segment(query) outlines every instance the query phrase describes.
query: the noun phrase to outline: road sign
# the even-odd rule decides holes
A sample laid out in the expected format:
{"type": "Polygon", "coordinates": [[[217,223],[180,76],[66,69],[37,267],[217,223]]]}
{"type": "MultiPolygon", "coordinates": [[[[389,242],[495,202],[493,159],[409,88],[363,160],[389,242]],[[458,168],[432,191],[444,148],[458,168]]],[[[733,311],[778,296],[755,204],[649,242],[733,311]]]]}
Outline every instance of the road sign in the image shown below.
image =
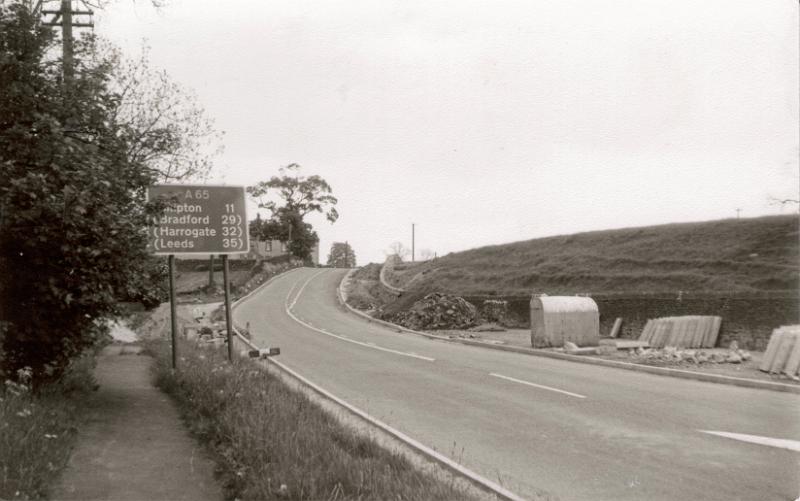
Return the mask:
{"type": "Polygon", "coordinates": [[[169,201],[169,205],[152,230],[148,245],[150,251],[156,255],[191,254],[233,254],[249,252],[249,236],[246,213],[244,186],[175,185],[156,185],[148,188],[148,200],[163,198],[169,201]]]}

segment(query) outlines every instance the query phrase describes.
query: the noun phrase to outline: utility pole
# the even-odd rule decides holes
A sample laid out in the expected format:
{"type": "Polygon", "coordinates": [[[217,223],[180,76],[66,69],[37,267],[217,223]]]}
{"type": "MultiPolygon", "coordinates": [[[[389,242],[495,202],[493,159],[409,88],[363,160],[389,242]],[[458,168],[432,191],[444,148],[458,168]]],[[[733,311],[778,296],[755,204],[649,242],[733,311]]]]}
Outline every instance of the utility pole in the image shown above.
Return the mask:
{"type": "MultiPolygon", "coordinates": [[[[73,40],[73,28],[94,27],[93,21],[91,18],[93,11],[89,10],[73,10],[72,5],[72,0],[61,0],[59,10],[55,10],[41,9],[42,16],[52,15],[52,18],[43,21],[43,25],[62,28],[62,47],[63,75],[65,86],[69,88],[74,77],[73,40]],[[85,22],[73,20],[73,14],[81,16],[89,16],[89,20],[85,22]]],[[[36,6],[36,10],[40,9],[43,2],[41,0],[36,6]]]]}
{"type": "Polygon", "coordinates": [[[412,223],[412,262],[416,261],[415,260],[415,225],[416,224],[412,223]]]}
{"type": "Polygon", "coordinates": [[[735,210],[737,214],[737,219],[740,219],[740,212],[743,210],[740,208],[739,208],[735,209],[735,210]]]}

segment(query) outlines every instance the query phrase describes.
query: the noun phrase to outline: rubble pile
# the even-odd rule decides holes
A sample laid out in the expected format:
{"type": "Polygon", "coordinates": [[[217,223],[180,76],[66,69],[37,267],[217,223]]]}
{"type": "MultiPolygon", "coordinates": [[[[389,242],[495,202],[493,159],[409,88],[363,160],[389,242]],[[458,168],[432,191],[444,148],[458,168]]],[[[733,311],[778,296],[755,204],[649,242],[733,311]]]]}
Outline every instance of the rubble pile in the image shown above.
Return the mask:
{"type": "Polygon", "coordinates": [[[634,350],[630,350],[630,356],[637,362],[651,362],[672,363],[681,364],[681,363],[702,365],[703,364],[720,364],[725,363],[738,364],[751,359],[751,354],[744,350],[739,349],[734,341],[728,350],[709,350],[685,349],[669,346],[662,348],[637,348],[634,350]]]}
{"type": "Polygon", "coordinates": [[[394,322],[414,330],[435,329],[464,329],[475,325],[478,316],[476,307],[460,297],[438,293],[432,293],[419,300],[407,311],[399,313],[395,316],[394,322]]]}

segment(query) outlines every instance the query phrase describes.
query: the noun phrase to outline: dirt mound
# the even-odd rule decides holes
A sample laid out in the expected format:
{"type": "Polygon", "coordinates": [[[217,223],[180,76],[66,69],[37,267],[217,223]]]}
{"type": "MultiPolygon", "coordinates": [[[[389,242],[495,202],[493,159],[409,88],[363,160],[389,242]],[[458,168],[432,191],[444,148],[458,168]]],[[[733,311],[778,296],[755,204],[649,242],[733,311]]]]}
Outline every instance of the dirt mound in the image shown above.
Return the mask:
{"type": "Polygon", "coordinates": [[[381,312],[383,306],[394,301],[397,297],[389,292],[379,283],[379,277],[381,265],[373,263],[370,263],[354,272],[349,280],[345,285],[348,304],[357,309],[380,316],[381,312]]]}
{"type": "Polygon", "coordinates": [[[476,324],[478,316],[476,307],[460,297],[438,293],[427,294],[423,299],[414,303],[408,311],[398,313],[393,320],[397,323],[411,329],[419,330],[428,329],[463,329],[468,328],[476,324]]]}

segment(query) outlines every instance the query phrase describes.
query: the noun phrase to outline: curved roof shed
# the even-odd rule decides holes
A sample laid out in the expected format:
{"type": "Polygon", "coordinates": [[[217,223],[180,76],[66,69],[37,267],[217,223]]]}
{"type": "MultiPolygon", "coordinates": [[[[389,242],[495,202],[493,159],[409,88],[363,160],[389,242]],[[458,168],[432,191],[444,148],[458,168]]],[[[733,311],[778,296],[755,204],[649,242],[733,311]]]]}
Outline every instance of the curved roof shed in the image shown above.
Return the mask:
{"type": "Polygon", "coordinates": [[[597,346],[599,342],[599,311],[596,302],[589,297],[571,296],[543,296],[533,296],[530,303],[531,321],[531,343],[534,348],[557,346],[563,346],[565,342],[569,341],[579,346],[597,346]]]}

